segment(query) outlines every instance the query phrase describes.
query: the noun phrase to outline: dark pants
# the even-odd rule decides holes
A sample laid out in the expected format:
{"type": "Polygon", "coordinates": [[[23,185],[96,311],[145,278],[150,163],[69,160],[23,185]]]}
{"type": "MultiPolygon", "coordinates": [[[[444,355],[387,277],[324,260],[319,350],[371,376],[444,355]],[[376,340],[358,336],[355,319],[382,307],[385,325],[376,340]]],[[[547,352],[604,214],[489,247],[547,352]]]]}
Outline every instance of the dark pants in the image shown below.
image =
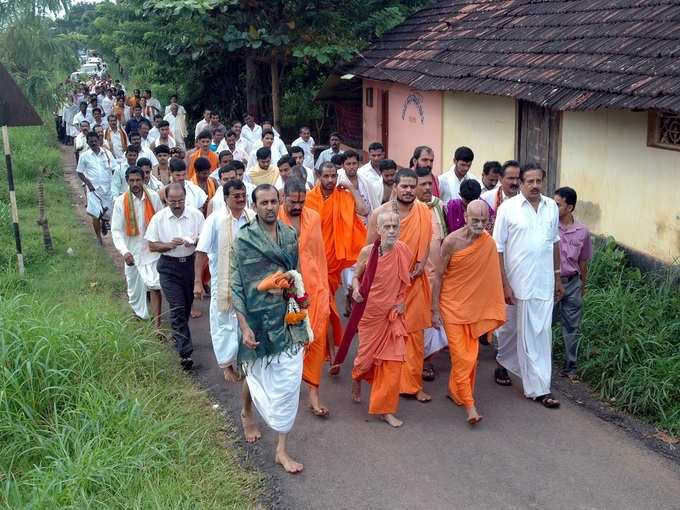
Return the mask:
{"type": "Polygon", "coordinates": [[[178,353],[183,358],[188,357],[192,354],[193,349],[189,325],[190,314],[193,301],[194,271],[194,255],[182,259],[161,255],[157,265],[161,287],[170,308],[172,330],[178,353]]]}
{"type": "Polygon", "coordinates": [[[582,314],[581,279],[577,275],[568,280],[564,279],[562,281],[565,291],[563,298],[556,304],[553,314],[553,322],[559,321],[564,341],[565,351],[565,360],[564,369],[571,372],[575,371],[576,367],[581,318],[582,314]]]}

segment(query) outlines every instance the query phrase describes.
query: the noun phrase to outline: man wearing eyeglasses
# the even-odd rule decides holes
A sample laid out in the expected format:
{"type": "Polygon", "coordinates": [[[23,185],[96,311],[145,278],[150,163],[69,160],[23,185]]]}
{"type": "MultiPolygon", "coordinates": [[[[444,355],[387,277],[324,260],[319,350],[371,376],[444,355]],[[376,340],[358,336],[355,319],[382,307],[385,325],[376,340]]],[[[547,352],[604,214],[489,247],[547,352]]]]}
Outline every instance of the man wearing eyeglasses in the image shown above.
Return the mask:
{"type": "Polygon", "coordinates": [[[172,330],[181,365],[185,369],[189,369],[194,365],[191,356],[193,349],[189,323],[194,296],[194,258],[196,246],[204,221],[203,215],[198,209],[185,204],[187,194],[182,183],[171,183],[164,190],[167,207],[155,214],[149,223],[145,236],[151,252],[161,253],[157,266],[161,288],[169,304],[170,309],[172,330]]]}

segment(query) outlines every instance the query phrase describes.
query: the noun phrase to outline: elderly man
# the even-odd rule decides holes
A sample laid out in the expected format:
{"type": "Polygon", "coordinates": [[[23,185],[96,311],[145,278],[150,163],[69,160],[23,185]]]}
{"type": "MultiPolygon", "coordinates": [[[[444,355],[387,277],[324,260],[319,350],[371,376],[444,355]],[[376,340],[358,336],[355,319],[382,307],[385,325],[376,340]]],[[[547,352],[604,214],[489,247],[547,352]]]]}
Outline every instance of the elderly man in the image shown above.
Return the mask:
{"type": "Polygon", "coordinates": [[[558,208],[554,200],[542,195],[546,172],[537,165],[529,164],[520,170],[521,189],[519,194],[505,201],[498,211],[493,233],[501,260],[501,270],[506,304],[516,305],[508,312],[508,327],[498,332],[498,350],[497,361],[500,366],[521,377],[525,396],[534,400],[549,408],[557,408],[560,404],[550,393],[551,380],[552,314],[554,302],[560,300],[564,292],[560,276],[559,220],[558,208]]]}
{"type": "Polygon", "coordinates": [[[242,226],[252,221],[255,215],[252,211],[246,208],[246,189],[244,183],[233,178],[221,186],[223,206],[208,216],[203,226],[196,249],[194,289],[194,299],[202,299],[204,292],[204,283],[201,276],[209,264],[210,280],[210,332],[214,351],[218,364],[223,370],[225,381],[235,382],[239,379],[236,367],[239,342],[238,337],[238,324],[230,290],[229,273],[231,248],[238,231],[242,226]]]}
{"type": "Polygon", "coordinates": [[[329,414],[328,408],[321,403],[319,392],[323,365],[327,356],[327,332],[330,315],[330,290],[328,280],[328,272],[321,225],[321,218],[317,212],[304,206],[307,192],[305,181],[291,176],[286,182],[283,189],[284,201],[283,206],[279,210],[279,219],[284,223],[294,228],[298,234],[300,269],[310,302],[308,315],[315,339],[305,349],[302,377],[309,387],[309,402],[311,410],[316,416],[324,417],[329,414]]]}
{"type": "Polygon", "coordinates": [[[144,186],[144,177],[142,169],[133,164],[125,171],[125,177],[129,190],[123,193],[115,199],[111,223],[112,242],[125,261],[125,273],[127,284],[128,301],[136,316],[146,320],[150,317],[147,301],[147,292],[150,297],[151,309],[156,329],[160,330],[161,297],[159,276],[156,267],[159,254],[150,252],[148,244],[144,237],[147,228],[154,214],[163,208],[162,202],[156,193],[144,186]]]}
{"type": "Polygon", "coordinates": [[[186,124],[186,114],[183,107],[182,107],[176,103],[172,103],[165,108],[167,112],[163,120],[168,121],[170,130],[177,144],[183,148],[185,148],[185,141],[188,135],[188,132],[186,124]]]}
{"type": "Polygon", "coordinates": [[[387,210],[379,213],[376,221],[379,240],[363,248],[358,259],[353,284],[353,298],[362,308],[358,325],[359,345],[352,372],[352,397],[355,402],[360,402],[361,381],[366,380],[372,384],[368,413],[378,415],[392,427],[399,427],[404,423],[394,416],[398,409],[401,375],[405,359],[407,332],[404,316],[406,291],[411,284],[410,269],[412,254],[407,245],[399,240],[400,218],[398,213],[387,210]]]}
{"type": "Polygon", "coordinates": [[[233,302],[242,336],[242,343],[239,348],[238,361],[246,376],[244,391],[244,407],[241,415],[247,442],[256,441],[260,435],[250,407],[251,398],[267,425],[278,433],[275,461],[289,474],[303,471],[303,465],[291,458],[287,450],[287,436],[293,426],[297,412],[303,367],[304,346],[310,341],[306,319],[301,321],[286,317],[290,299],[281,291],[285,288],[297,297],[305,290],[298,287],[297,271],[298,265],[298,240],[296,230],[278,221],[279,198],[277,190],[272,185],[264,184],[258,186],[253,193],[257,215],[253,221],[240,229],[234,241],[230,261],[230,282],[233,302]]]}
{"type": "Polygon", "coordinates": [[[89,149],[80,156],[76,171],[78,176],[87,188],[87,214],[91,216],[93,228],[99,245],[103,245],[102,236],[106,234],[113,205],[111,191],[112,174],[116,165],[116,160],[108,150],[101,147],[99,137],[96,132],[90,131],[85,138],[89,149]]]}
{"type": "Polygon", "coordinates": [[[466,410],[468,423],[474,425],[482,419],[476,408],[473,396],[479,347],[479,337],[497,329],[505,320],[505,312],[499,260],[494,239],[484,230],[489,216],[489,206],[481,200],[474,200],[468,204],[465,215],[466,225],[448,235],[442,244],[440,261],[437,266],[432,289],[432,314],[433,324],[444,326],[448,340],[451,365],[448,388],[450,398],[466,410]]]}
{"type": "Polygon", "coordinates": [[[334,343],[338,346],[342,337],[342,328],[335,301],[335,295],[341,283],[341,274],[343,270],[353,266],[366,240],[366,229],[361,217],[367,214],[366,206],[356,189],[337,186],[338,172],[332,163],[328,162],[322,165],[317,184],[306,196],[306,206],[316,211],[321,217],[323,236],[327,261],[330,293],[331,322],[334,338],[334,343]]]}
{"type": "Polygon", "coordinates": [[[190,314],[193,301],[194,267],[194,255],[196,244],[204,222],[203,214],[192,206],[185,205],[186,191],[181,183],[171,183],[165,189],[167,207],[155,214],[147,227],[145,238],[149,243],[150,252],[161,253],[157,266],[161,287],[169,304],[173,336],[182,367],[188,370],[193,366],[192,354],[193,347],[189,324],[190,314]]]}
{"type": "Polygon", "coordinates": [[[431,327],[431,311],[429,307],[431,300],[430,286],[425,269],[428,260],[432,233],[432,218],[429,208],[424,204],[416,200],[417,173],[410,169],[403,169],[396,173],[395,184],[395,200],[387,203],[374,211],[369,218],[367,244],[373,243],[378,237],[377,218],[381,213],[389,211],[397,213],[400,218],[400,234],[399,239],[407,245],[412,255],[409,265],[411,284],[406,294],[405,315],[408,334],[406,345],[406,362],[401,373],[400,393],[414,397],[421,402],[428,402],[432,397],[423,391],[422,376],[424,357],[424,329],[431,327]]]}

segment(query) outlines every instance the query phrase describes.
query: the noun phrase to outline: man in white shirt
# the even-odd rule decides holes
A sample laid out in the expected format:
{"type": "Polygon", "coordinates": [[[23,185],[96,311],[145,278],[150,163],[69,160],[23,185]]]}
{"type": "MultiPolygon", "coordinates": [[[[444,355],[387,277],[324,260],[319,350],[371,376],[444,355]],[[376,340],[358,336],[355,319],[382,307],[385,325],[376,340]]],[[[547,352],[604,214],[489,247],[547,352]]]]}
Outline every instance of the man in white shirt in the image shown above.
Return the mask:
{"type": "Polygon", "coordinates": [[[128,298],[129,303],[137,317],[145,320],[150,318],[147,296],[149,292],[152,313],[156,330],[160,330],[161,298],[159,277],[156,266],[159,255],[149,251],[148,242],[144,238],[147,226],[154,214],[164,208],[157,194],[144,186],[143,170],[136,166],[129,166],[125,176],[129,190],[115,199],[111,223],[112,239],[115,247],[124,259],[128,298]]]}
{"type": "MultiPolygon", "coordinates": [[[[525,396],[538,402],[548,408],[557,408],[561,404],[550,394],[551,378],[552,314],[554,302],[560,300],[565,292],[560,277],[559,218],[558,208],[554,200],[542,195],[546,173],[538,165],[530,164],[521,169],[520,175],[521,185],[519,194],[505,201],[497,212],[493,235],[500,257],[505,300],[507,305],[507,323],[497,331],[498,345],[497,361],[499,366],[521,377],[525,396]]],[[[497,369],[496,378],[500,375],[501,370],[497,369]]]]}
{"type": "Polygon", "coordinates": [[[185,140],[188,134],[186,124],[186,115],[179,110],[180,106],[175,103],[171,103],[168,107],[170,112],[165,115],[164,120],[169,123],[170,131],[176,142],[181,147],[185,148],[185,140]]]}
{"type": "Polygon", "coordinates": [[[384,158],[384,146],[378,142],[373,142],[368,146],[369,161],[358,169],[358,175],[369,182],[371,188],[370,193],[374,196],[371,196],[371,202],[375,204],[372,208],[376,208],[382,204],[382,199],[384,186],[383,179],[380,169],[380,163],[384,158]]]}
{"type": "Polygon", "coordinates": [[[104,113],[107,116],[111,114],[115,100],[112,88],[108,87],[106,91],[106,94],[103,98],[101,102],[101,106],[104,113]]]}
{"type": "Polygon", "coordinates": [[[175,140],[171,133],[170,124],[169,122],[162,119],[158,121],[157,125],[154,129],[158,129],[158,134],[150,145],[150,149],[153,151],[157,146],[164,145],[169,149],[173,148],[177,145],[175,140]]]}
{"type": "MultiPolygon", "coordinates": [[[[198,210],[201,210],[207,199],[207,194],[198,186],[192,182],[186,179],[186,165],[184,161],[176,159],[170,159],[170,172],[172,183],[181,184],[185,190],[185,204],[198,210]]],[[[165,189],[161,191],[160,196],[163,201],[166,201],[165,189]]]]}
{"type": "Polygon", "coordinates": [[[118,161],[122,161],[124,159],[126,150],[129,143],[128,137],[123,128],[118,123],[116,116],[110,113],[107,118],[108,126],[104,131],[105,148],[109,150],[118,161]]]}
{"type": "Polygon", "coordinates": [[[469,173],[474,157],[473,151],[467,147],[459,147],[454,154],[454,164],[448,171],[439,176],[439,188],[441,201],[445,203],[451,200],[460,198],[459,192],[461,183],[467,179],[473,179],[479,181],[475,176],[469,173]]]}
{"type": "Polygon", "coordinates": [[[266,130],[262,130],[262,137],[259,142],[253,145],[248,161],[247,168],[254,168],[257,164],[257,150],[263,147],[269,148],[271,152],[271,161],[275,161],[288,154],[287,150],[282,143],[278,144],[278,145],[274,143],[276,139],[273,130],[268,129],[266,130]]]}
{"type": "Polygon", "coordinates": [[[519,192],[520,184],[520,166],[518,162],[513,160],[509,160],[502,165],[500,176],[500,185],[492,190],[483,192],[479,198],[484,200],[495,213],[500,206],[505,200],[514,196],[519,192]]]}
{"type": "Polygon", "coordinates": [[[365,222],[371,211],[380,206],[380,202],[375,202],[375,197],[372,193],[370,182],[358,174],[359,161],[359,154],[355,151],[351,149],[343,152],[343,160],[342,167],[338,172],[337,185],[346,187],[348,189],[354,189],[361,198],[365,206],[364,210],[365,214],[362,218],[365,222]]]}
{"type": "Polygon", "coordinates": [[[304,154],[304,159],[302,165],[308,168],[314,168],[314,149],[315,143],[310,130],[307,126],[302,126],[299,130],[299,137],[292,142],[292,146],[302,147],[304,154]]]}
{"type": "Polygon", "coordinates": [[[255,119],[253,115],[249,114],[245,114],[244,119],[244,123],[242,126],[240,135],[247,140],[251,147],[252,152],[252,146],[259,140],[261,140],[262,134],[262,127],[255,123],[255,119]]]}
{"type": "Polygon", "coordinates": [[[241,136],[242,130],[242,123],[237,120],[232,123],[231,129],[236,135],[236,147],[245,153],[250,154],[251,145],[248,140],[241,136]]]}
{"type": "Polygon", "coordinates": [[[262,129],[263,133],[266,130],[271,130],[274,134],[275,139],[274,144],[281,144],[286,152],[285,143],[281,139],[279,132],[274,127],[272,122],[268,120],[264,120],[261,124],[262,129]]]}
{"type": "Polygon", "coordinates": [[[189,370],[193,365],[192,355],[193,347],[189,325],[190,313],[193,302],[194,266],[194,252],[204,221],[203,215],[200,211],[185,203],[186,196],[185,189],[180,183],[171,183],[165,188],[166,200],[168,205],[153,216],[146,230],[145,238],[149,243],[149,251],[161,254],[157,264],[161,287],[169,304],[173,335],[182,367],[189,370]]]}
{"type": "Polygon", "coordinates": [[[170,102],[165,108],[165,113],[164,111],[165,116],[171,113],[173,105],[176,106],[177,111],[177,115],[181,115],[186,116],[186,111],[184,107],[178,103],[178,96],[174,94],[170,96],[170,102]]]}
{"type": "Polygon", "coordinates": [[[90,123],[86,120],[82,120],[79,125],[79,133],[75,136],[74,141],[74,152],[75,158],[77,163],[82,152],[88,150],[86,137],[90,130],[90,123]]]}
{"type": "Polygon", "coordinates": [[[229,150],[233,157],[233,159],[238,160],[246,164],[248,161],[248,153],[244,152],[237,144],[237,134],[233,130],[229,130],[226,134],[225,138],[221,141],[217,149],[218,154],[225,150],[229,150]]]}
{"type": "Polygon", "coordinates": [[[75,114],[73,118],[72,123],[78,130],[81,126],[81,122],[86,121],[92,126],[94,125],[94,119],[91,112],[88,109],[88,103],[82,100],[79,104],[79,111],[75,114]]]}
{"type": "MultiPolygon", "coordinates": [[[[194,292],[195,299],[203,299],[204,289],[201,277],[208,263],[211,277],[210,292],[210,332],[214,351],[218,364],[223,370],[225,381],[238,382],[238,374],[235,369],[239,344],[237,319],[230,295],[230,256],[232,243],[240,227],[251,221],[255,215],[253,211],[246,208],[247,200],[245,183],[232,178],[220,187],[222,206],[207,217],[200,235],[196,250],[194,292]]],[[[231,173],[236,175],[232,168],[231,173]]]]}
{"type": "Polygon", "coordinates": [[[480,182],[482,193],[495,189],[498,185],[498,183],[502,174],[502,167],[499,161],[488,161],[484,163],[480,182]]]}
{"type": "Polygon", "coordinates": [[[97,239],[98,245],[102,246],[102,235],[105,235],[108,228],[108,222],[111,216],[112,209],[111,184],[112,175],[115,163],[115,159],[111,153],[100,146],[99,136],[92,130],[87,135],[86,139],[89,149],[81,154],[76,171],[78,176],[87,188],[87,212],[92,218],[92,223],[97,239]]]}
{"type": "Polygon", "coordinates": [[[163,120],[163,116],[157,112],[153,117],[153,126],[150,130],[147,137],[150,144],[150,148],[153,148],[153,142],[159,138],[160,134],[159,127],[159,123],[163,120]]]}
{"type": "Polygon", "coordinates": [[[144,96],[146,99],[146,105],[153,109],[154,114],[162,114],[162,110],[161,105],[158,99],[152,96],[152,91],[148,89],[144,91],[144,96]]]}
{"type": "Polygon", "coordinates": [[[137,162],[147,158],[139,158],[139,146],[132,144],[129,145],[125,154],[125,159],[117,164],[118,165],[114,171],[111,184],[111,194],[114,201],[115,199],[128,190],[128,186],[126,177],[127,169],[130,167],[138,166],[137,162]]]}
{"type": "Polygon", "coordinates": [[[136,132],[132,132],[129,136],[129,140],[131,145],[135,145],[139,146],[140,150],[137,158],[146,158],[151,161],[153,166],[155,166],[158,164],[158,160],[152,151],[147,147],[142,144],[142,138],[140,133],[136,132]]]}
{"type": "Polygon", "coordinates": [[[206,108],[203,112],[203,119],[199,121],[196,125],[195,130],[194,140],[198,140],[198,135],[207,128],[210,122],[211,110],[206,108]]]}
{"type": "Polygon", "coordinates": [[[309,167],[304,164],[305,153],[303,148],[299,146],[293,145],[290,151],[291,156],[295,161],[295,166],[300,166],[304,168],[306,174],[305,179],[309,190],[315,186],[315,173],[313,169],[313,165],[309,167]]]}
{"type": "Polygon", "coordinates": [[[339,133],[335,132],[330,134],[329,143],[329,148],[321,152],[316,162],[314,167],[317,172],[319,172],[322,165],[327,162],[330,162],[332,157],[341,153],[340,148],[341,139],[339,133]]]}

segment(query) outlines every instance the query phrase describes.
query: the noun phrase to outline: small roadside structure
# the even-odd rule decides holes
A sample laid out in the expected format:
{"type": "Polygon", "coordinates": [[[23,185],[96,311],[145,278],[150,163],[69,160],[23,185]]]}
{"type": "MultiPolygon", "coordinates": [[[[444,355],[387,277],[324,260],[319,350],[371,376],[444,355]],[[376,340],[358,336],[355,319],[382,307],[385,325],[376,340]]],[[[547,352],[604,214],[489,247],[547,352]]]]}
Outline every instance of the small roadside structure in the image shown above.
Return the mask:
{"type": "Polygon", "coordinates": [[[386,145],[388,157],[406,166],[415,145],[429,145],[435,150],[435,173],[450,169],[454,149],[465,144],[476,152],[472,172],[479,175],[483,161],[517,159],[521,162],[539,162],[548,172],[549,192],[563,184],[577,189],[580,200],[575,213],[597,234],[612,235],[624,245],[669,264],[680,256],[680,208],[675,187],[680,171],[680,3],[674,0],[608,2],[604,1],[440,0],[416,13],[364,50],[343,72],[362,82],[363,149],[376,140],[386,145]]]}

